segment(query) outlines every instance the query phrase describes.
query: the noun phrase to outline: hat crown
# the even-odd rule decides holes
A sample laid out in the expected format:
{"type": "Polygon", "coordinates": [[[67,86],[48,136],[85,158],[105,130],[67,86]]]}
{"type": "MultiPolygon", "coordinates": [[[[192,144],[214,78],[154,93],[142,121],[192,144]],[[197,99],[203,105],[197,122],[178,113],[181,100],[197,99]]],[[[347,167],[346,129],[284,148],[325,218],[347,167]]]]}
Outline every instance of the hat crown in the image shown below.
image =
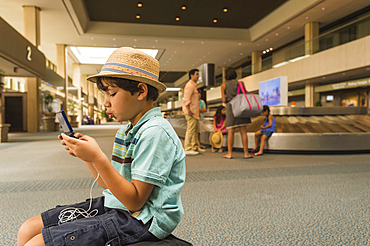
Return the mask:
{"type": "Polygon", "coordinates": [[[219,144],[221,140],[220,135],[216,134],[213,134],[212,137],[212,141],[217,144],[218,142],[219,144]]]}
{"type": "Polygon", "coordinates": [[[106,64],[109,63],[118,63],[126,65],[135,67],[153,74],[158,78],[159,76],[159,63],[156,59],[149,55],[141,51],[134,49],[130,47],[123,47],[116,49],[110,56],[106,62],[106,64]]]}

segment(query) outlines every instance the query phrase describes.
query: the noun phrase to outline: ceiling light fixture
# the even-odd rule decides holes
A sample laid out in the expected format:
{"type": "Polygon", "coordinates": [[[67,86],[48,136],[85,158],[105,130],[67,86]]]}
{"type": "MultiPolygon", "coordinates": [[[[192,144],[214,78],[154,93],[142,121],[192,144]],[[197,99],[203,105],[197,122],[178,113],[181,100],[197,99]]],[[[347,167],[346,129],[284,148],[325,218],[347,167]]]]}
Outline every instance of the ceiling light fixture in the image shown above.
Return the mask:
{"type": "Polygon", "coordinates": [[[138,2],[137,6],[140,8],[144,5],[140,2],[138,2]]]}
{"type": "Polygon", "coordinates": [[[182,10],[186,10],[186,6],[184,4],[181,8],[182,10]]]}
{"type": "Polygon", "coordinates": [[[325,10],[325,7],[323,7],[322,10],[325,10]]]}
{"type": "Polygon", "coordinates": [[[216,19],[217,18],[213,19],[213,23],[217,23],[219,21],[216,19]]]}
{"type": "Polygon", "coordinates": [[[289,31],[290,27],[290,26],[288,26],[287,28],[289,31]]]}
{"type": "Polygon", "coordinates": [[[180,17],[178,15],[175,19],[176,21],[180,21],[180,17]]]}
{"type": "Polygon", "coordinates": [[[223,10],[224,13],[228,12],[228,10],[229,9],[225,8],[223,10]]]}
{"type": "Polygon", "coordinates": [[[138,13],[136,16],[137,19],[140,19],[141,17],[138,13]]]}

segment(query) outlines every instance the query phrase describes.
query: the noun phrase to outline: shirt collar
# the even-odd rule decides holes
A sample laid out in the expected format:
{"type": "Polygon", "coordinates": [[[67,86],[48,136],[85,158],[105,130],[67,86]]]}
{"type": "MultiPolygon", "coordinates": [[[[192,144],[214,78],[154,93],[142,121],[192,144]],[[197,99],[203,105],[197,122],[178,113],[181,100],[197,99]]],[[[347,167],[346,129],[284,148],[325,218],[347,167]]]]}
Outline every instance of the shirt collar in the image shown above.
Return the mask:
{"type": "Polygon", "coordinates": [[[150,119],[157,116],[161,116],[161,111],[160,107],[155,107],[146,112],[140,119],[135,126],[134,125],[133,127],[131,122],[129,122],[125,131],[126,133],[126,135],[136,134],[136,133],[141,126],[150,119]]]}

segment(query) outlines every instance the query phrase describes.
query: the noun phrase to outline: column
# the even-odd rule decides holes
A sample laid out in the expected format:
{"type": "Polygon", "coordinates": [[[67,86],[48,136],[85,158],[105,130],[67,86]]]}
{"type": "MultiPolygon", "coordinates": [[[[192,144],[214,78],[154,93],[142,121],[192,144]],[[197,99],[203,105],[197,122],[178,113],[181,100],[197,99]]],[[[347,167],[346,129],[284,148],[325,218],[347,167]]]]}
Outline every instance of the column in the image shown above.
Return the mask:
{"type": "Polygon", "coordinates": [[[226,81],[225,75],[226,69],[229,67],[222,67],[222,83],[225,83],[226,81]]]}
{"type": "Polygon", "coordinates": [[[67,91],[68,85],[68,79],[66,65],[67,64],[66,59],[66,45],[62,44],[56,44],[57,54],[57,74],[61,76],[64,80],[64,87],[63,92],[65,93],[65,97],[63,100],[63,102],[62,109],[67,112],[68,98],[68,89],[67,91]]]}
{"type": "MultiPolygon", "coordinates": [[[[42,102],[40,90],[41,83],[41,79],[36,77],[26,77],[25,81],[27,96],[27,132],[36,132],[40,131],[40,126],[42,115],[42,102]]],[[[40,8],[33,6],[23,6],[24,16],[24,35],[34,46],[38,47],[40,44],[40,8]]]]}
{"type": "Polygon", "coordinates": [[[253,51],[251,55],[252,62],[251,67],[251,71],[252,75],[258,73],[262,71],[262,52],[260,51],[253,51]]]}
{"type": "Polygon", "coordinates": [[[306,84],[305,85],[305,107],[313,107],[318,100],[320,100],[320,95],[319,93],[315,93],[315,85],[312,83],[308,83],[306,84]]]}
{"type": "Polygon", "coordinates": [[[319,36],[319,23],[317,22],[309,22],[311,23],[306,23],[304,27],[305,37],[305,55],[311,55],[315,53],[319,50],[319,41],[317,37],[319,36]]]}
{"type": "Polygon", "coordinates": [[[89,82],[88,85],[88,114],[91,119],[94,119],[94,84],[96,83],[93,83],[89,82]]]}
{"type": "Polygon", "coordinates": [[[73,87],[74,85],[77,89],[77,97],[79,101],[77,106],[78,108],[77,112],[78,118],[77,120],[80,124],[82,120],[82,114],[81,99],[80,101],[81,95],[81,80],[82,82],[81,73],[80,64],[74,63],[73,64],[73,81],[72,79],[73,87]]]}

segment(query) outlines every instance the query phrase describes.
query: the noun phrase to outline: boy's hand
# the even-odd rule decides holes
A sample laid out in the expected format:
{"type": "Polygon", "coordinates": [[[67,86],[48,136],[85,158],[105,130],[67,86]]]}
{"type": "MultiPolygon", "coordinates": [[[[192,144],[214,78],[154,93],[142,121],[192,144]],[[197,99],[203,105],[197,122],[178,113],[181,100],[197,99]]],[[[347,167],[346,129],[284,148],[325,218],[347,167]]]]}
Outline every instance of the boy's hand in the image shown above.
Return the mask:
{"type": "Polygon", "coordinates": [[[95,140],[95,139],[86,135],[83,135],[79,133],[75,134],[75,135],[78,139],[70,137],[63,133],[57,137],[62,140],[61,142],[62,146],[63,144],[70,155],[75,156],[86,162],[93,162],[101,158],[104,154],[95,140]]]}

